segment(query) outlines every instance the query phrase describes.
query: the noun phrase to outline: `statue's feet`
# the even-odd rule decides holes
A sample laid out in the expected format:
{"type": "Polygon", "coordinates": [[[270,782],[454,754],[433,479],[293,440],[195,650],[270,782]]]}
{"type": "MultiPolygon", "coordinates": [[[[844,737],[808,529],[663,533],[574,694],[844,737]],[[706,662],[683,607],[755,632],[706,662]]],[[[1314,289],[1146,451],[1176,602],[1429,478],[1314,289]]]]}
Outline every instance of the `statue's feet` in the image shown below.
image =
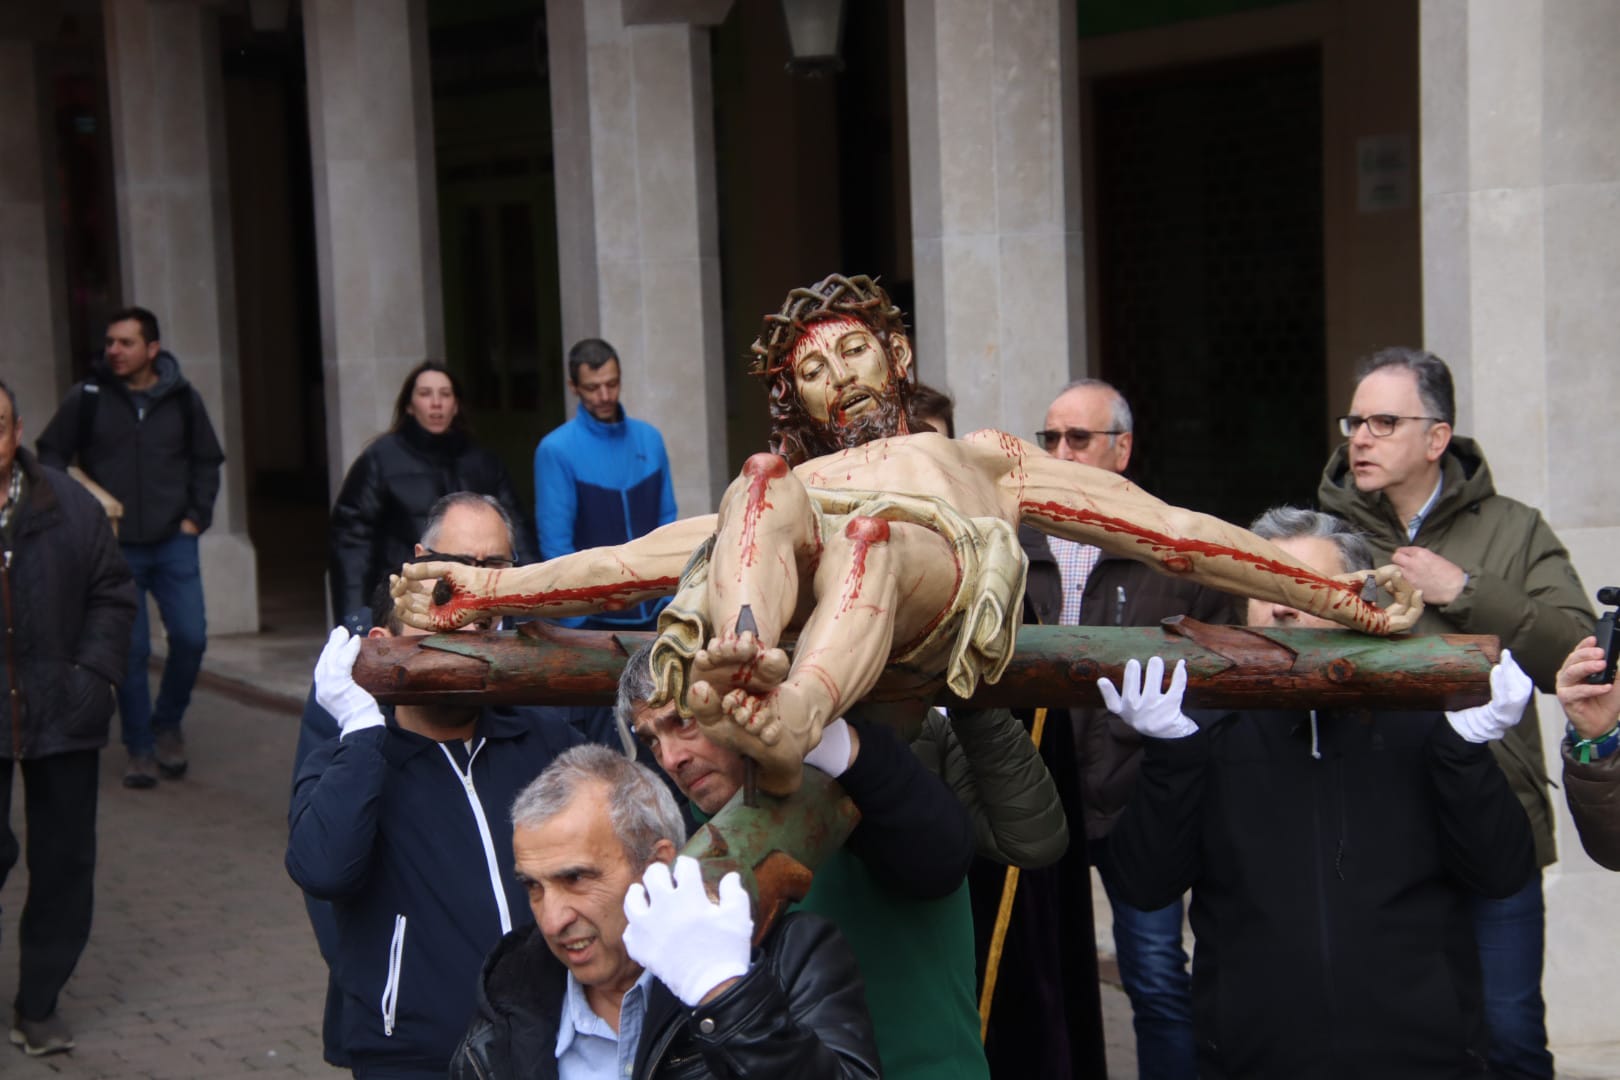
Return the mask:
{"type": "Polygon", "coordinates": [[[788,686],[782,686],[760,695],[740,687],[722,693],[709,683],[701,680],[689,686],[686,702],[710,738],[753,759],[759,765],[758,782],[760,789],[775,795],[790,794],[800,786],[804,755],[820,741],[821,725],[805,702],[788,686]]]}
{"type": "Polygon", "coordinates": [[[740,633],[728,633],[711,638],[706,648],[698,650],[691,663],[691,680],[719,688],[723,694],[734,688],[742,688],[758,693],[765,693],[781,685],[790,671],[790,658],[781,648],[764,646],[751,630],[740,633]]]}

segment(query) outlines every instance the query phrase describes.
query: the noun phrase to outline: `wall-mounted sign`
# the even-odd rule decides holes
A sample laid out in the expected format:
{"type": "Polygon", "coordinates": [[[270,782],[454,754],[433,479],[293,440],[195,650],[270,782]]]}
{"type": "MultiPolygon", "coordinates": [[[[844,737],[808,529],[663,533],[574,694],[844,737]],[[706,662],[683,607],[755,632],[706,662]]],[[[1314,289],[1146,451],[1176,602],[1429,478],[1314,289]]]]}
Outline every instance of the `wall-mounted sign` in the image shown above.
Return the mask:
{"type": "Polygon", "coordinates": [[[1356,143],[1357,209],[1363,214],[1409,209],[1413,203],[1414,171],[1411,135],[1406,134],[1361,137],[1356,143]]]}

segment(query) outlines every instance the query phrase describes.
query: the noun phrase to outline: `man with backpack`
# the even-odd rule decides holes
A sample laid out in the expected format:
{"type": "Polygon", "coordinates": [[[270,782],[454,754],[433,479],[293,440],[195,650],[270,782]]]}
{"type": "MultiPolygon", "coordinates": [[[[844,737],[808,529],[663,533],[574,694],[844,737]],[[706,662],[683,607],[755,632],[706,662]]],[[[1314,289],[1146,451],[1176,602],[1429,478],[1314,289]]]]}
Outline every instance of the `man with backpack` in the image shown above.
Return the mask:
{"type": "Polygon", "coordinates": [[[160,774],[174,780],[184,775],[188,764],[180,725],[198,675],[206,643],[206,623],[197,538],[210,526],[224,456],[199,394],[184,378],[173,355],[161,347],[157,318],[144,308],[130,307],[113,313],[108,322],[104,352],[88,379],[74,387],[37,441],[40,461],[63,469],[73,462],[124,505],[118,541],[135,580],[139,601],[126,675],[117,689],[122,731],[129,759],[123,781],[127,788],[155,787],[160,774]],[[145,597],[148,592],[156,599],[167,636],[168,654],[155,706],[149,687],[150,630],[145,597]]]}

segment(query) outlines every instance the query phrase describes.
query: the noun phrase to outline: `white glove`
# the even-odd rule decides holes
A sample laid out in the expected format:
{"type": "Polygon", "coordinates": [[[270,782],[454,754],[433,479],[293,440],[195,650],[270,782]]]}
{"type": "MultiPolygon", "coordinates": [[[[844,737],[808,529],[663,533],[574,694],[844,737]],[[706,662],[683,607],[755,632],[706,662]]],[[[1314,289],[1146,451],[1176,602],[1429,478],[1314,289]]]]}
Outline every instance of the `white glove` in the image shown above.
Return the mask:
{"type": "Polygon", "coordinates": [[[1513,660],[1510,650],[1504,648],[1499,660],[1490,673],[1491,699],[1487,704],[1467,709],[1446,712],[1446,717],[1457,734],[1468,742],[1481,744],[1500,739],[1519,721],[1534,691],[1533,681],[1513,660]]]}
{"type": "Polygon", "coordinates": [[[1197,733],[1198,727],[1180,710],[1187,679],[1184,660],[1177,663],[1168,689],[1161,690],[1165,665],[1161,657],[1154,656],[1148,661],[1144,680],[1141,664],[1134,658],[1128,661],[1123,672],[1124,694],[1120,693],[1108,678],[1099,678],[1097,684],[1107,708],[1143,736],[1164,739],[1174,739],[1197,733]]]}
{"type": "Polygon", "coordinates": [[[737,872],[728,873],[719,881],[719,904],[710,901],[704,887],[700,866],[691,856],[677,856],[673,877],[667,864],[655,861],[646,869],[642,884],[632,884],[623,901],[628,924],[622,939],[628,954],[688,1006],[695,1009],[711,991],[728,980],[745,975],[749,969],[753,925],[749,899],[737,872]]]}
{"type": "Polygon", "coordinates": [[[384,718],[375,699],[353,680],[352,669],[363,640],[362,636],[351,636],[346,628],[339,626],[332,631],[315,667],[315,700],[338,722],[341,737],[366,728],[384,725],[384,718]]]}
{"type": "Polygon", "coordinates": [[[842,775],[851,763],[851,739],[848,724],[842,717],[823,727],[820,741],[815,748],[805,755],[804,762],[835,779],[842,775]]]}

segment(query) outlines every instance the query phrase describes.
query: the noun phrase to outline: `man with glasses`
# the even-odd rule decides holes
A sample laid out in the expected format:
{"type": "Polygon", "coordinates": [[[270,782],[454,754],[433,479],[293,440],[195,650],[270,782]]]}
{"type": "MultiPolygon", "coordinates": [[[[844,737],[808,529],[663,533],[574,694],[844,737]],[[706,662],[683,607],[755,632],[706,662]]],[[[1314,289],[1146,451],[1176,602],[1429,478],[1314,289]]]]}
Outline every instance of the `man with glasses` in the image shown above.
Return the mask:
{"type": "MultiPolygon", "coordinates": [[[[1350,413],[1339,424],[1349,441],[1331,456],[1317,494],[1323,509],[1344,518],[1368,536],[1379,559],[1389,558],[1422,593],[1425,607],[1415,633],[1497,634],[1544,693],[1554,691],[1561,661],[1593,628],[1594,616],[1565,548],[1536,509],[1496,493],[1483,453],[1473,440],[1453,435],[1455,410],[1452,377],[1444,361],[1423,350],[1398,347],[1375,352],[1360,363],[1350,413]]],[[[1476,900],[1473,905],[1492,1043],[1491,1064],[1502,1076],[1553,1077],[1540,988],[1545,914],[1539,871],[1521,891],[1503,900],[1476,900]]],[[[1540,730],[1532,700],[1523,722],[1491,746],[1532,823],[1540,867],[1556,859],[1540,730]]]]}
{"type": "MultiPolygon", "coordinates": [[[[565,724],[534,708],[478,710],[452,706],[402,706],[385,713],[351,681],[350,666],[358,643],[340,628],[323,653],[305,710],[294,766],[288,870],[306,891],[306,906],[323,957],[331,970],[323,1022],[324,1056],[332,1065],[379,1067],[379,1055],[394,1054],[402,1076],[418,1071],[442,1075],[454,1042],[472,1014],[475,976],[484,954],[510,928],[528,920],[521,891],[507,889],[517,904],[492,902],[492,880],[508,881],[512,860],[507,809],[513,797],[562,750],[583,740],[565,724]],[[475,913],[455,933],[413,914],[403,933],[409,984],[393,1017],[370,988],[384,983],[395,915],[449,911],[460,905],[475,913]],[[430,1028],[401,1021],[400,1008],[446,1011],[430,1028]],[[436,882],[430,895],[400,892],[411,882],[436,882]],[[435,828],[411,834],[420,816],[432,819],[435,828]],[[383,943],[374,954],[360,944],[380,936],[383,943]],[[481,871],[490,855],[499,877],[481,871]],[[465,739],[466,754],[452,752],[465,739]],[[437,873],[455,866],[462,874],[437,873]]],[[[458,491],[435,502],[415,556],[483,569],[513,566],[514,525],[495,497],[458,491]]],[[[400,623],[385,582],[374,597],[370,638],[422,633],[400,623]]]]}
{"type": "MultiPolygon", "coordinates": [[[[1183,906],[1180,898],[1151,912],[1134,907],[1119,893],[1107,839],[1135,784],[1142,752],[1142,738],[1103,708],[1071,709],[1084,824],[1090,864],[1097,867],[1112,907],[1114,940],[1122,985],[1131,1000],[1140,1075],[1147,1080],[1196,1076],[1190,980],[1182,940],[1183,906]]],[[[1234,598],[1188,580],[1158,573],[1143,563],[1060,537],[1046,537],[1063,577],[1062,625],[1154,626],[1167,617],[1185,614],[1209,624],[1235,622],[1234,598]]],[[[1052,403],[1036,440],[1052,456],[1123,474],[1130,461],[1133,448],[1133,417],[1128,403],[1111,384],[1087,377],[1068,384],[1052,403]]]]}

